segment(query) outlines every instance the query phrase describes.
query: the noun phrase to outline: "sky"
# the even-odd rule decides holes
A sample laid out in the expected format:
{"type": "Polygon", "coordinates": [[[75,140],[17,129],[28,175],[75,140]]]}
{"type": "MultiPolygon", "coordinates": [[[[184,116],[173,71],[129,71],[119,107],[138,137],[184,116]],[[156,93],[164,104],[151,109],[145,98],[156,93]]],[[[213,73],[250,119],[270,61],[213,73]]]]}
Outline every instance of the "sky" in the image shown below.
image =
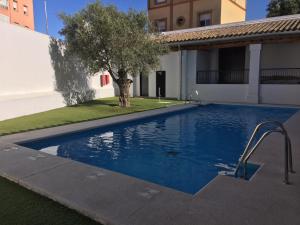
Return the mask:
{"type": "MultiPolygon", "coordinates": [[[[72,14],[78,11],[83,8],[88,4],[95,1],[93,0],[47,0],[47,7],[49,26],[49,34],[55,37],[59,37],[58,31],[62,28],[62,23],[58,17],[58,14],[64,12],[68,14],[72,14]]],[[[247,0],[247,20],[260,19],[265,17],[266,13],[266,8],[269,0],[247,0]]],[[[120,10],[125,11],[131,8],[138,10],[147,10],[147,0],[101,0],[105,4],[113,4],[117,6],[120,10]]],[[[35,26],[36,31],[43,33],[46,33],[46,26],[44,8],[44,0],[34,0],[35,26]]]]}

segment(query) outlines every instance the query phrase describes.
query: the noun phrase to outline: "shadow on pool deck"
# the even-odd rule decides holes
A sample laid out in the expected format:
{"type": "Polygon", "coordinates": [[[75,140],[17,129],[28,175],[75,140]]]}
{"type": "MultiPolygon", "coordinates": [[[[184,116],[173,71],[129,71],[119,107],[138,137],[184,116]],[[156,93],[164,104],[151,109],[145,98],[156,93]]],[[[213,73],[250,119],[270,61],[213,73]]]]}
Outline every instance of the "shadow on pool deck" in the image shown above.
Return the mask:
{"type": "MultiPolygon", "coordinates": [[[[283,180],[283,139],[275,134],[270,136],[259,148],[252,161],[263,165],[250,182],[220,175],[194,196],[190,195],[124,175],[66,159],[60,158],[18,146],[11,143],[21,140],[45,136],[56,133],[74,130],[79,128],[84,129],[84,125],[68,125],[63,128],[58,128],[1,138],[0,141],[7,142],[0,145],[0,174],[26,187],[61,203],[95,219],[104,224],[127,225],[180,225],[184,224],[195,225],[237,225],[242,224],[269,225],[293,225],[300,224],[300,134],[300,111],[287,121],[286,126],[292,141],[294,156],[294,165],[297,173],[290,176],[291,185],[284,185],[283,180]]],[[[146,112],[103,120],[97,124],[130,119],[148,114],[146,112]]],[[[156,112],[164,111],[173,109],[163,109],[156,112]]],[[[85,126],[92,125],[85,122],[85,126]]]]}

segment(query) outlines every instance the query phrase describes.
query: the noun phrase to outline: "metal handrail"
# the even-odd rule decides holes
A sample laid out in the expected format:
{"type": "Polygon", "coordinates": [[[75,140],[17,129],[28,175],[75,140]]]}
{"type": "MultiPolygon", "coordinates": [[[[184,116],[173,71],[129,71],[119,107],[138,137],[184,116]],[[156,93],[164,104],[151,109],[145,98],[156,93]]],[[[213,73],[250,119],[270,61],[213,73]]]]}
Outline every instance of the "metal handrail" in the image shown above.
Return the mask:
{"type": "Polygon", "coordinates": [[[260,70],[260,80],[262,84],[300,84],[300,68],[266,68],[260,70]]]}
{"type": "Polygon", "coordinates": [[[278,133],[282,134],[285,138],[285,166],[284,181],[287,185],[289,182],[289,172],[293,173],[293,163],[292,156],[291,141],[286,130],[283,125],[283,124],[277,121],[269,121],[261,123],[255,128],[255,129],[243,153],[235,170],[235,176],[237,176],[238,172],[242,165],[243,165],[244,171],[244,178],[248,177],[247,176],[247,165],[248,161],[252,155],[257,149],[266,137],[273,133],[278,133]],[[276,129],[273,129],[269,130],[263,134],[253,147],[251,149],[250,147],[254,141],[256,135],[262,127],[269,124],[276,125],[276,129]]]}
{"type": "Polygon", "coordinates": [[[196,76],[196,83],[199,84],[248,84],[249,82],[249,70],[245,69],[240,69],[242,70],[198,70],[196,76]]]}

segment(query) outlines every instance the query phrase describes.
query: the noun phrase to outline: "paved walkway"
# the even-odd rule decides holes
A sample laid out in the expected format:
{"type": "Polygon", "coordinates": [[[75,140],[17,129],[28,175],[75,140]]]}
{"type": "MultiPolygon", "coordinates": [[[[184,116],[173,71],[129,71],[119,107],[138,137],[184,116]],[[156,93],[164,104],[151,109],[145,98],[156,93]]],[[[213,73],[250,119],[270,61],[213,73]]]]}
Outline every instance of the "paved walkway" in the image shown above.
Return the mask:
{"type": "MultiPolygon", "coordinates": [[[[0,138],[0,175],[5,177],[95,219],[104,224],[125,225],[217,225],[296,225],[300,224],[300,112],[295,115],[286,123],[286,127],[292,139],[295,169],[297,173],[290,176],[291,185],[284,185],[283,180],[283,141],[281,137],[275,134],[270,136],[258,150],[252,161],[263,165],[250,182],[225,176],[218,176],[203,189],[194,196],[121,174],[91,166],[70,160],[53,156],[16,145],[16,142],[67,132],[71,132],[80,129],[86,129],[90,126],[94,127],[128,119],[149,116],[149,111],[126,116],[43,130],[8,136],[0,138]]],[[[157,114],[182,109],[180,107],[151,111],[157,114]]]]}

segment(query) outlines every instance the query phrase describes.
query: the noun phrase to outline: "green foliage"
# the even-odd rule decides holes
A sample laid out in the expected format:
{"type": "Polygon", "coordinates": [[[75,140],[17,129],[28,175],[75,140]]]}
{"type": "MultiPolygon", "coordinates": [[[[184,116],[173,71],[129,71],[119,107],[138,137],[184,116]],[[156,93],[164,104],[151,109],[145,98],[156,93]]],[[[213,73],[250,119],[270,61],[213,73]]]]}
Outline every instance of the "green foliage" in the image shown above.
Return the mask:
{"type": "Polygon", "coordinates": [[[151,27],[145,12],[139,12],[132,10],[126,13],[118,11],[116,7],[111,5],[107,6],[103,5],[99,0],[94,3],[89,5],[84,9],[73,15],[68,15],[62,14],[60,16],[64,23],[64,27],[60,33],[65,36],[65,40],[67,48],[78,55],[83,61],[92,75],[101,69],[108,70],[112,75],[115,82],[120,79],[127,79],[127,75],[135,76],[142,72],[146,72],[157,67],[159,62],[159,56],[164,54],[168,51],[167,47],[154,40],[157,34],[151,33],[151,27]]]}
{"type": "Polygon", "coordinates": [[[267,17],[274,17],[279,16],[296,14],[300,13],[300,0],[271,0],[268,6],[267,10],[268,12],[267,17]]]}

